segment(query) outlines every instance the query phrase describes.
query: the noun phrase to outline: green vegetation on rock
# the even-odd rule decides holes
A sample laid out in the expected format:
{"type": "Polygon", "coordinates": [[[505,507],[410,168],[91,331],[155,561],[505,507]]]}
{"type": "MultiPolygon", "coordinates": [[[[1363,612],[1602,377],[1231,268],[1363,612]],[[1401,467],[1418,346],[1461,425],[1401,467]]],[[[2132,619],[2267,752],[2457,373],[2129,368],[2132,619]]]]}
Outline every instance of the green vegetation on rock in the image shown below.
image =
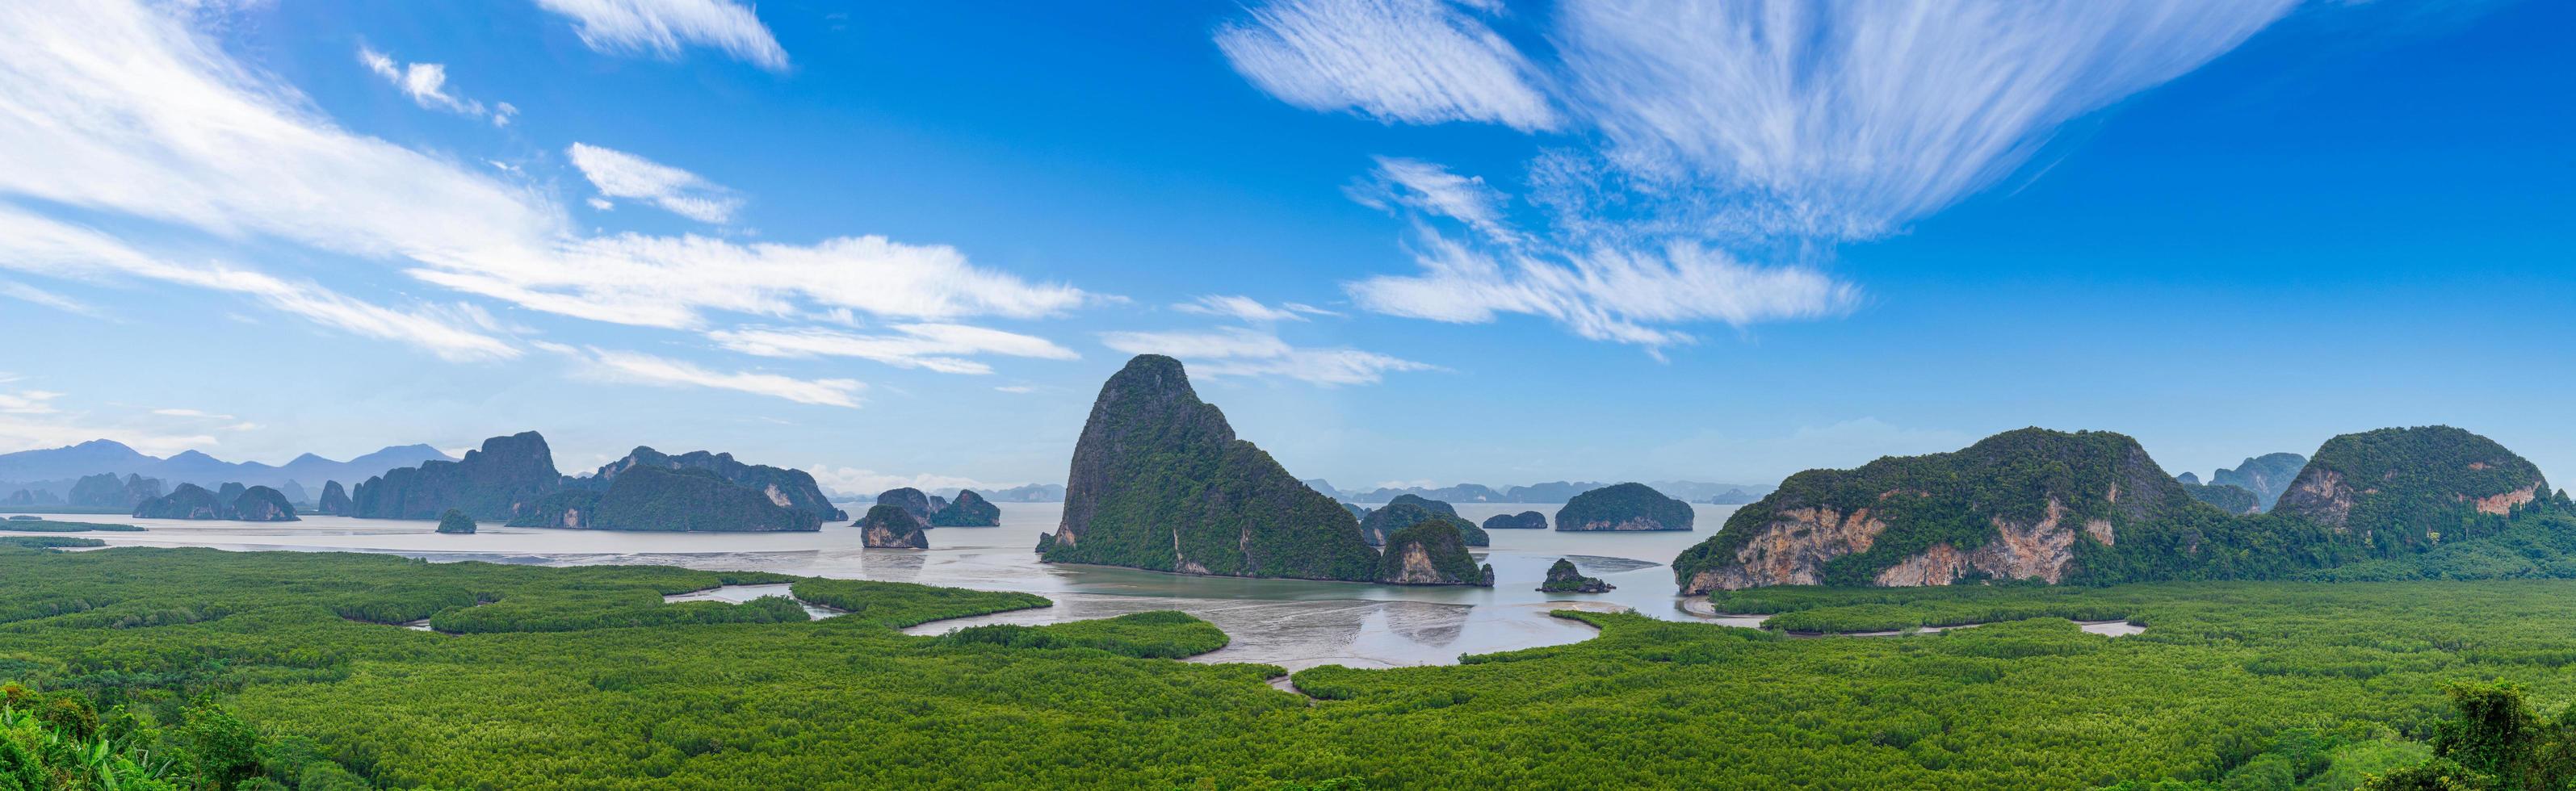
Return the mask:
{"type": "Polygon", "coordinates": [[[1616,588],[1601,579],[1581,576],[1575,565],[1568,559],[1560,558],[1551,565],[1538,591],[1549,592],[1600,593],[1616,588]]]}
{"type": "Polygon", "coordinates": [[[1688,503],[1666,496],[1643,484],[1630,482],[1594,489],[1570,498],[1554,517],[1554,528],[1559,531],[1687,531],[1692,529],[1695,514],[1688,503]]]}
{"type": "Polygon", "coordinates": [[[1915,585],[2001,580],[2102,584],[2169,579],[2382,579],[2565,576],[2576,529],[2530,463],[2474,433],[2439,427],[2383,430],[2330,439],[2270,514],[2234,515],[2194,499],[2187,486],[2166,476],[2133,440],[2120,434],[2026,429],[1999,434],[1956,453],[1882,459],[1854,470],[1812,470],[1793,476],[1775,493],[1731,516],[1725,530],[1675,559],[1676,578],[1686,592],[1786,584],[1915,585]]]}
{"type": "Polygon", "coordinates": [[[443,534],[476,534],[477,524],[473,518],[461,510],[451,508],[442,514],[434,531],[443,534]]]}
{"type": "Polygon", "coordinates": [[[1069,472],[1063,522],[1041,552],[1047,562],[1102,564],[1209,575],[1366,581],[1376,577],[1377,559],[1348,510],[1298,480],[1254,444],[1236,438],[1218,407],[1199,400],[1178,360],[1158,355],[1137,356],[1104,384],[1077,443],[1069,472]]]}
{"type": "MultiPolygon", "coordinates": [[[[1460,528],[1473,526],[1454,516],[1432,515],[1426,519],[1388,534],[1375,578],[1380,583],[1402,585],[1458,585],[1490,587],[1495,583],[1491,565],[1478,566],[1471,555],[1460,528]]],[[[1389,509],[1419,507],[1390,505],[1389,509]]]]}
{"type": "Polygon", "coordinates": [[[927,542],[923,523],[908,510],[897,504],[879,504],[871,507],[858,524],[862,531],[863,545],[870,548],[926,549],[927,542]]]}
{"type": "Polygon", "coordinates": [[[2183,480],[2180,485],[2186,493],[2195,500],[2208,504],[2226,513],[2235,514],[2255,513],[2260,508],[2255,493],[2233,484],[2199,484],[2183,480]]]}
{"type": "Polygon", "coordinates": [[[549,446],[541,435],[533,431],[490,439],[458,461],[432,460],[411,468],[397,468],[358,484],[352,494],[351,516],[367,518],[431,520],[450,508],[462,510],[480,521],[510,522],[534,510],[548,495],[564,487],[565,480],[553,464],[549,446]]]}
{"type": "Polygon", "coordinates": [[[929,525],[933,527],[994,527],[1000,524],[1000,509],[972,490],[961,490],[955,500],[938,509],[930,516],[929,525]]]}

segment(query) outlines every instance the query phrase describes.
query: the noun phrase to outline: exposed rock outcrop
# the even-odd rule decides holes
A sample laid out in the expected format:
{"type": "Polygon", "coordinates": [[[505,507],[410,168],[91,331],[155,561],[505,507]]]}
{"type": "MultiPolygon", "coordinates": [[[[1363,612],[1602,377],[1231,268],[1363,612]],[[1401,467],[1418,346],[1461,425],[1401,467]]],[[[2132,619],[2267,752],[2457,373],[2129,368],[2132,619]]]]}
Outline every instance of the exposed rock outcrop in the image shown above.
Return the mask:
{"type": "Polygon", "coordinates": [[[229,510],[214,492],[194,484],[182,483],[170,494],[145,501],[137,506],[132,515],[138,518],[212,520],[229,518],[229,510]]]}
{"type": "Polygon", "coordinates": [[[927,541],[923,523],[908,510],[898,505],[880,503],[871,507],[858,523],[862,531],[864,547],[873,548],[927,549],[927,541]]]}
{"type": "Polygon", "coordinates": [[[132,509],[149,500],[163,496],[162,480],[130,474],[122,479],[111,473],[82,476],[76,481],[67,498],[67,504],[74,507],[132,509]]]}
{"type": "Polygon", "coordinates": [[[667,532],[784,532],[820,530],[820,521],[814,512],[781,504],[768,490],[741,485],[707,469],[692,467],[630,466],[608,479],[603,490],[596,476],[549,495],[508,523],[512,526],[667,532]]]}
{"type": "Polygon", "coordinates": [[[342,516],[352,515],[353,509],[352,502],[342,485],[335,479],[326,482],[316,510],[323,515],[342,516]]]}
{"type": "Polygon", "coordinates": [[[1596,489],[1574,496],[1557,514],[1554,521],[1557,531],[1688,531],[1692,529],[1695,514],[1688,503],[1666,496],[1643,484],[1631,482],[1596,489]]]}
{"type": "Polygon", "coordinates": [[[2280,498],[2274,512],[2323,524],[2340,533],[2363,536],[2366,544],[2421,549],[2438,543],[2431,533],[2457,529],[2463,518],[2477,515],[2503,517],[2543,499],[2551,489],[2535,465],[2486,437],[2448,426],[2386,429],[2338,436],[2326,442],[2280,498]]]}
{"type": "Polygon", "coordinates": [[[546,496],[564,488],[567,480],[557,471],[544,438],[534,431],[487,439],[478,450],[468,452],[458,461],[432,460],[415,467],[394,469],[357,485],[352,495],[352,517],[433,520],[452,507],[480,520],[507,522],[534,511],[546,496]]]}
{"type": "Polygon", "coordinates": [[[1078,441],[1070,467],[1063,520],[1043,554],[1048,562],[1091,563],[1199,574],[1365,581],[1377,577],[1377,556],[1366,543],[1356,520],[1335,501],[1307,486],[1253,444],[1236,438],[1220,409],[1197,398],[1179,361],[1160,355],[1137,356],[1104,384],[1078,441]]]}
{"type": "Polygon", "coordinates": [[[1561,558],[1551,565],[1542,584],[1537,590],[1541,592],[1602,593],[1616,588],[1600,579],[1582,576],[1574,564],[1567,559],[1561,558]]]}
{"type": "Polygon", "coordinates": [[[2107,549],[2121,544],[2137,525],[2172,523],[2194,531],[2198,520],[2220,519],[2215,510],[2194,500],[2129,437],[2109,432],[2058,432],[2033,428],[1998,434],[1959,452],[1913,457],[1889,457],[1853,470],[1811,470],[1794,475],[1772,494],[1734,514],[1719,534],[1675,559],[1677,581],[1686,593],[1786,584],[1914,586],[1994,579],[2064,582],[2076,577],[2083,545],[2107,549]]]}
{"type": "Polygon", "coordinates": [[[273,522],[300,521],[293,506],[284,493],[266,486],[250,486],[229,503],[230,518],[245,521],[268,521],[273,522]]]}
{"type": "Polygon", "coordinates": [[[1384,553],[1380,557],[1375,579],[1379,583],[1403,585],[1455,585],[1489,587],[1494,584],[1491,565],[1478,566],[1473,559],[1458,528],[1467,523],[1454,517],[1435,516],[1430,519],[1396,531],[1388,536],[1384,553]]]}
{"type": "Polygon", "coordinates": [[[929,524],[934,527],[999,527],[1000,511],[998,507],[971,490],[960,490],[954,500],[937,509],[930,515],[929,524]]]}
{"type": "Polygon", "coordinates": [[[598,469],[592,478],[601,481],[613,481],[621,472],[640,467],[655,467],[672,470],[689,469],[703,470],[727,482],[754,490],[775,506],[810,512],[816,523],[849,519],[847,513],[831,504],[811,475],[801,470],[745,463],[737,460],[729,453],[715,453],[701,450],[676,455],[664,454],[650,447],[637,446],[629,455],[598,469]]]}
{"type": "MultiPolygon", "coordinates": [[[[934,498],[916,488],[902,487],[879,493],[874,500],[877,505],[891,505],[904,509],[926,525],[937,509],[934,505],[934,498]]],[[[937,505],[944,506],[945,501],[937,501],[937,505]]]]}
{"type": "Polygon", "coordinates": [[[1544,530],[1550,525],[1545,515],[1536,511],[1524,511],[1517,514],[1500,514],[1487,518],[1481,526],[1484,530],[1513,529],[1531,529],[1544,530]]]}

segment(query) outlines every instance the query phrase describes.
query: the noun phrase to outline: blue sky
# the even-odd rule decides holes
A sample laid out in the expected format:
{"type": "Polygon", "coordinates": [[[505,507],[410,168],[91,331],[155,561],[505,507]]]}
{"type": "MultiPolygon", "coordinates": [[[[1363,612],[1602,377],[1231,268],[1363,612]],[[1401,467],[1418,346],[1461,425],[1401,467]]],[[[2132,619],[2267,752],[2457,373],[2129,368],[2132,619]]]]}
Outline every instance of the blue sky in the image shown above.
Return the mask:
{"type": "Polygon", "coordinates": [[[2576,475],[2567,350],[2576,319],[2576,60],[2556,39],[2576,10],[2554,3],[2153,2],[1889,4],[1503,3],[1427,0],[1015,5],[619,0],[381,4],[84,0],[0,9],[0,60],[0,452],[99,438],[264,462],[543,430],[568,470],[600,464],[638,443],[803,467],[841,489],[1058,481],[1097,383],[1138,350],[1175,353],[1238,427],[1297,472],[1342,484],[1680,478],[1739,482],[1955,446],[2024,424],[2137,435],[2169,470],[2202,470],[2376,426],[2450,423],[2488,434],[2563,475],[2576,475]]]}

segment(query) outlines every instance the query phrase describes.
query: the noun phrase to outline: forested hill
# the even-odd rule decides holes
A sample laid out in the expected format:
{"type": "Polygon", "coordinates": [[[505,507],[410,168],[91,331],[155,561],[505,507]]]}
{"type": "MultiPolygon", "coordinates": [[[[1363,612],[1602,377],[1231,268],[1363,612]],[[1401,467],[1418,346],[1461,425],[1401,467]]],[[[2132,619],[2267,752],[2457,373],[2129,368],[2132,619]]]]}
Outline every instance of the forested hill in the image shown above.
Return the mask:
{"type": "Polygon", "coordinates": [[[2001,580],[2095,584],[2170,579],[2342,578],[2363,568],[2371,579],[2446,576],[2559,576],[2576,571],[2564,558],[2576,545],[2576,521],[2541,518],[2568,509],[2563,495],[2552,494],[2534,466],[2488,439],[2453,427],[2381,430],[2337,437],[2324,445],[2271,514],[2233,514],[2199,501],[2161,469],[2133,439],[2116,433],[2026,429],[1998,434],[1959,452],[1883,459],[1853,470],[1812,470],[1793,476],[1774,494],[1737,512],[1718,535],[1683,553],[1673,564],[1684,593],[1792,584],[1906,586],[2001,580]]]}
{"type": "Polygon", "coordinates": [[[2448,426],[2384,429],[2335,437],[2322,446],[2281,497],[2275,511],[2362,534],[2365,541],[2387,549],[2426,548],[2439,541],[2433,536],[2481,516],[2504,516],[2554,495],[2536,466],[2486,437],[2448,426]]]}
{"type": "Polygon", "coordinates": [[[1077,443],[1068,476],[1065,508],[1058,532],[1041,537],[1040,552],[1045,561],[1126,566],[1196,574],[1365,581],[1375,577],[1378,554],[1367,545],[1352,513],[1299,480],[1252,443],[1236,438],[1220,409],[1197,398],[1180,361],[1157,354],[1136,357],[1104,384],[1077,443]]]}

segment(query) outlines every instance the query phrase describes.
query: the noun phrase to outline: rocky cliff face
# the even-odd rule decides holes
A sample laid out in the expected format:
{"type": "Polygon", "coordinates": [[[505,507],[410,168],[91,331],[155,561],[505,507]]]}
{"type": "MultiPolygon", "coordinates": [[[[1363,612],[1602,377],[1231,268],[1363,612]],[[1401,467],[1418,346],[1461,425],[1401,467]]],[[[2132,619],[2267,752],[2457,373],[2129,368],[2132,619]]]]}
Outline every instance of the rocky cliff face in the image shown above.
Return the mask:
{"type": "Polygon", "coordinates": [[[1548,528],[1549,524],[1545,515],[1536,511],[1526,511],[1516,514],[1499,514],[1489,518],[1480,526],[1486,530],[1509,529],[1532,529],[1543,530],[1548,528]]]}
{"type": "Polygon", "coordinates": [[[162,481],[129,474],[124,480],[110,473],[85,476],[78,479],[69,493],[66,504],[77,507],[131,509],[144,502],[163,495],[162,481]]]}
{"type": "Polygon", "coordinates": [[[194,484],[182,483],[170,494],[139,503],[132,515],[138,518],[149,518],[211,520],[230,518],[229,508],[217,498],[216,493],[194,484]]]}
{"type": "Polygon", "coordinates": [[[741,462],[728,453],[697,451],[676,455],[665,454],[645,446],[637,446],[629,455],[598,469],[592,478],[612,482],[621,472],[638,467],[654,467],[668,470],[691,469],[706,471],[725,481],[757,491],[773,505],[813,513],[816,522],[848,519],[846,512],[832,505],[809,474],[803,471],[741,462]]]}
{"type": "Polygon", "coordinates": [[[2379,549],[2423,548],[2438,542],[2430,533],[2456,528],[2470,516],[2505,517],[2548,496],[2550,488],[2535,465],[2483,436],[2448,426],[2386,429],[2338,436],[2326,442],[2280,497],[2274,512],[2320,523],[2379,549]]]}
{"type": "Polygon", "coordinates": [[[1538,592],[1598,593],[1605,592],[1616,588],[1600,579],[1582,576],[1575,565],[1565,558],[1560,558],[1549,568],[1538,592]]]}
{"type": "Polygon", "coordinates": [[[326,482],[317,506],[318,513],[335,516],[347,516],[352,514],[353,509],[352,502],[341,484],[335,480],[326,482]]]}
{"type": "Polygon", "coordinates": [[[453,507],[479,520],[508,522],[534,510],[543,498],[565,487],[565,480],[552,462],[550,450],[542,436],[533,431],[485,440],[481,448],[456,461],[427,461],[417,467],[394,469],[359,484],[352,495],[352,517],[431,520],[453,507]]]}
{"type": "Polygon", "coordinates": [[[879,493],[875,499],[875,504],[899,507],[910,513],[913,517],[927,525],[928,521],[939,507],[944,507],[945,501],[937,501],[917,488],[901,487],[879,493]]]}
{"type": "Polygon", "coordinates": [[[927,549],[927,542],[924,525],[907,510],[899,506],[881,503],[870,508],[857,524],[861,528],[864,546],[870,548],[927,549]]]}
{"type": "Polygon", "coordinates": [[[929,521],[932,527],[999,527],[1000,509],[972,490],[961,490],[954,501],[945,503],[943,507],[936,508],[929,521]]]}
{"type": "Polygon", "coordinates": [[[1042,554],[1048,562],[1092,563],[1199,574],[1368,581],[1377,575],[1377,556],[1363,540],[1357,521],[1337,503],[1299,481],[1259,448],[1236,438],[1219,409],[1198,399],[1179,361],[1157,354],[1135,357],[1103,386],[1079,439],[1070,465],[1063,520],[1042,554]]]}
{"type": "Polygon", "coordinates": [[[1692,529],[1695,513],[1688,503],[1666,496],[1643,484],[1631,482],[1588,491],[1571,498],[1555,517],[1555,529],[1559,531],[1687,531],[1692,529]]]}
{"type": "Polygon", "coordinates": [[[1719,534],[1675,559],[1677,580],[1685,593],[1786,584],[1913,586],[1984,580],[2068,581],[2078,570],[2085,548],[2117,547],[2126,528],[2171,517],[2216,518],[2216,511],[2193,500],[2130,437],[2106,432],[2061,432],[2028,429],[1997,435],[1959,452],[1880,460],[1854,470],[1810,470],[1791,477],[1778,491],[1738,511],[1719,534]]]}
{"type": "Polygon", "coordinates": [[[596,477],[579,481],[578,485],[550,494],[509,522],[510,526],[661,532],[787,532],[820,530],[820,520],[812,511],[781,505],[769,490],[739,484],[707,469],[692,467],[632,466],[621,471],[603,485],[596,477]]]}
{"type": "Polygon", "coordinates": [[[1388,536],[1384,552],[1380,557],[1375,579],[1379,583],[1402,585],[1453,585],[1490,587],[1494,584],[1491,565],[1479,567],[1474,561],[1458,528],[1466,523],[1454,517],[1435,515],[1430,519],[1396,531],[1388,536]]]}
{"type": "Polygon", "coordinates": [[[231,518],[246,521],[268,521],[273,522],[300,521],[291,503],[281,491],[265,486],[251,486],[246,489],[230,503],[231,518]]]}

